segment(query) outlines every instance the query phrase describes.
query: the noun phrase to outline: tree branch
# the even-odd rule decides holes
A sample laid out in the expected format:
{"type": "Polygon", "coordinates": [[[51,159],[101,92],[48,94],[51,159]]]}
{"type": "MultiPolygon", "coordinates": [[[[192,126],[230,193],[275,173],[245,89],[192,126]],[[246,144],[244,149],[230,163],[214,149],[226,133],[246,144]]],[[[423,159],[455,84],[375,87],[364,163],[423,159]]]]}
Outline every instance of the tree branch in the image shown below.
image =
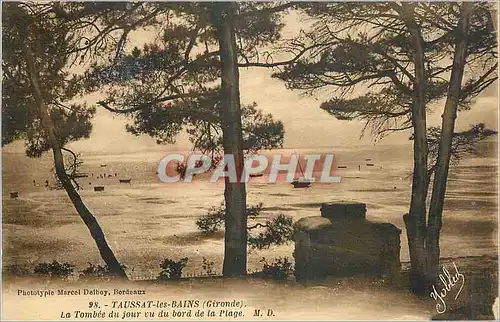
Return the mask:
{"type": "Polygon", "coordinates": [[[259,16],[271,14],[279,12],[285,10],[294,6],[298,4],[295,2],[288,2],[288,3],[277,6],[276,7],[268,8],[256,11],[252,11],[243,13],[236,16],[236,19],[241,18],[243,18],[249,16],[259,16]]]}
{"type": "Polygon", "coordinates": [[[238,67],[265,67],[267,68],[280,66],[292,64],[302,57],[306,52],[312,49],[320,47],[329,45],[333,45],[333,43],[327,43],[329,44],[322,43],[320,44],[316,44],[306,47],[305,47],[298,52],[294,58],[284,61],[273,63],[262,63],[256,62],[242,63],[238,63],[238,67]]]}
{"type": "Polygon", "coordinates": [[[247,226],[247,230],[250,230],[258,228],[266,228],[270,226],[266,224],[256,223],[258,224],[256,224],[252,226],[247,226]]]}
{"type": "Polygon", "coordinates": [[[184,93],[180,94],[176,94],[167,96],[157,99],[153,101],[138,104],[130,108],[124,109],[119,109],[108,106],[112,101],[105,102],[107,101],[98,101],[96,104],[101,106],[107,110],[116,113],[124,114],[139,111],[146,108],[150,107],[151,105],[164,102],[178,99],[191,98],[195,98],[205,96],[215,96],[220,94],[218,93],[184,93]]]}

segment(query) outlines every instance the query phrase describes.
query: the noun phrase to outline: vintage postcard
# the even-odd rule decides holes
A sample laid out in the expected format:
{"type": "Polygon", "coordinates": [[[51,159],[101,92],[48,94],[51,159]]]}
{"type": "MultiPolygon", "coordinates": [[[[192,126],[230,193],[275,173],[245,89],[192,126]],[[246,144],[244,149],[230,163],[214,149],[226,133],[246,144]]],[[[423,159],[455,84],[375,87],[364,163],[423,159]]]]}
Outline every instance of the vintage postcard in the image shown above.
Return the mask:
{"type": "Polygon", "coordinates": [[[2,308],[1,321],[59,320],[76,321],[232,320],[237,321],[288,320],[498,320],[498,8],[495,2],[161,2],[150,1],[108,2],[9,1],[2,3],[2,308]]]}

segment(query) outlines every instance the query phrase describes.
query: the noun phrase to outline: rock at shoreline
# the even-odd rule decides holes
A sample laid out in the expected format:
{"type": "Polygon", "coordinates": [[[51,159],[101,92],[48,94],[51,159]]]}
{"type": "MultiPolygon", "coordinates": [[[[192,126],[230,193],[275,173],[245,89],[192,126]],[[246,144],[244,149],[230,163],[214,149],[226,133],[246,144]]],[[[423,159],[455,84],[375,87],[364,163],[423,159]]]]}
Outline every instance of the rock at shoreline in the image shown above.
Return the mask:
{"type": "Polygon", "coordinates": [[[324,203],[321,208],[321,216],[303,218],[296,223],[294,236],[295,244],[294,256],[296,261],[295,272],[297,280],[314,280],[324,278],[328,276],[385,275],[397,275],[400,270],[400,236],[401,230],[389,223],[376,223],[366,220],[366,205],[362,203],[348,202],[341,202],[337,203],[324,203]]]}

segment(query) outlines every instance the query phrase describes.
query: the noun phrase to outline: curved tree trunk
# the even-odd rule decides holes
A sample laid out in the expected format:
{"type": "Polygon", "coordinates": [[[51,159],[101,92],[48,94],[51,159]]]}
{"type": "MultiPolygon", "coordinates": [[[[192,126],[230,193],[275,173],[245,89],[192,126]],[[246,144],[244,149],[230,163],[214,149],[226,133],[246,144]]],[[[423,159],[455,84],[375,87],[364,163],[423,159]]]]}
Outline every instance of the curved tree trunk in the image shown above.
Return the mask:
{"type": "Polygon", "coordinates": [[[414,16],[414,4],[403,3],[400,13],[410,32],[411,41],[414,52],[413,55],[413,60],[415,71],[415,76],[412,93],[413,98],[412,111],[412,120],[414,132],[414,165],[411,200],[409,214],[404,216],[409,247],[411,264],[410,279],[412,291],[417,294],[423,295],[427,293],[426,280],[426,258],[425,247],[426,225],[426,201],[428,186],[427,163],[428,153],[428,149],[426,121],[426,104],[425,95],[426,85],[424,47],[424,43],[420,28],[415,21],[414,16]]]}
{"type": "Polygon", "coordinates": [[[456,32],[456,42],[453,63],[447,97],[442,118],[441,133],[437,160],[430,206],[427,233],[426,245],[428,270],[427,277],[429,285],[435,284],[438,275],[440,251],[439,244],[439,240],[442,221],[442,217],[451,151],[455,123],[460,96],[461,86],[466,60],[468,40],[469,18],[474,4],[469,2],[463,2],[460,17],[456,32]]]}
{"type": "Polygon", "coordinates": [[[38,106],[38,111],[41,122],[52,148],[55,168],[57,176],[75,208],[87,227],[98,248],[101,256],[113,275],[127,279],[125,271],[116,258],[113,252],[106,241],[105,236],[97,220],[83,202],[80,196],[72,184],[66,172],[61,147],[57,138],[53,122],[43,98],[39,85],[38,74],[33,57],[33,54],[26,45],[24,51],[30,82],[32,86],[36,102],[38,106]]]}
{"type": "Polygon", "coordinates": [[[239,182],[232,184],[227,176],[225,180],[225,248],[223,270],[223,276],[236,276],[246,274],[247,244],[246,188],[245,183],[240,181],[244,163],[242,137],[239,86],[239,73],[237,63],[237,51],[234,27],[235,3],[228,2],[213,4],[211,10],[219,41],[222,77],[221,86],[221,100],[223,139],[224,154],[234,156],[237,177],[239,182]]]}

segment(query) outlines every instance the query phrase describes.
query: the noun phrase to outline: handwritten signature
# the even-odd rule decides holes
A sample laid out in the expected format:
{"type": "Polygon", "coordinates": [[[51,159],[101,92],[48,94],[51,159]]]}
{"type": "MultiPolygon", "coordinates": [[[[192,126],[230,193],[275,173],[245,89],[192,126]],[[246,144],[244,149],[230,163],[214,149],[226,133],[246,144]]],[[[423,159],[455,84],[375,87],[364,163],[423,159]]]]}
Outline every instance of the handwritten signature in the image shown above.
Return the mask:
{"type": "Polygon", "coordinates": [[[439,278],[444,286],[440,292],[437,291],[435,285],[432,286],[432,291],[429,296],[438,301],[436,307],[437,313],[441,314],[446,312],[446,304],[445,299],[447,295],[452,289],[456,285],[461,282],[460,288],[459,289],[455,296],[455,301],[461,293],[465,283],[465,278],[463,274],[459,272],[458,268],[453,261],[453,265],[455,269],[455,274],[452,276],[446,267],[442,267],[443,274],[439,274],[439,278]]]}

